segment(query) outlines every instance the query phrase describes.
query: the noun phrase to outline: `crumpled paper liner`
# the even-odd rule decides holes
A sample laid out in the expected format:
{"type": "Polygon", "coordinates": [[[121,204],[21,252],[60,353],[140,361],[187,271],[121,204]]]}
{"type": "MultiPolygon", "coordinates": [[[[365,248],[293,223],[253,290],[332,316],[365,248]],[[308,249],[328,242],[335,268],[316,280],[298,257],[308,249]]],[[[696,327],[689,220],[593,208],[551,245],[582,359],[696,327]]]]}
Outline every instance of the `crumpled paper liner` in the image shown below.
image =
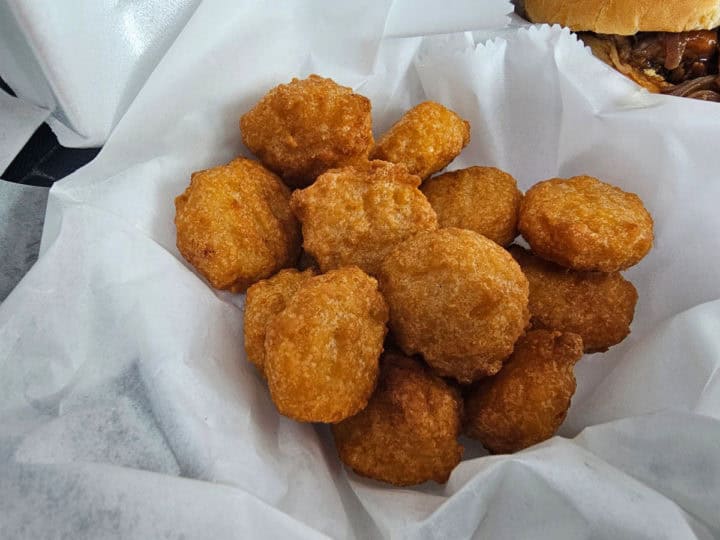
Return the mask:
{"type": "Polygon", "coordinates": [[[0,536],[69,536],[178,537],[287,536],[349,538],[712,538],[720,534],[720,378],[720,287],[716,230],[720,225],[714,155],[720,117],[718,105],[646,94],[588,54],[569,32],[549,27],[515,29],[489,43],[476,45],[471,34],[380,41],[363,18],[354,21],[355,42],[322,37],[326,50],[306,54],[305,21],[285,21],[280,14],[229,15],[214,4],[203,5],[145,86],[97,160],[52,189],[41,259],[0,308],[0,525],[0,536]],[[174,246],[173,197],[184,189],[191,171],[223,162],[242,152],[236,119],[270,86],[313,71],[332,76],[372,98],[377,129],[383,130],[408,106],[425,98],[442,101],[473,123],[473,141],[452,168],[474,164],[495,165],[514,173],[523,189],[546,177],[588,173],[640,194],[656,220],[657,247],[628,275],[640,292],[632,336],[606,354],[587,356],[577,365],[578,390],[562,435],[514,456],[488,456],[472,441],[447,484],[398,489],[355,476],[339,465],[327,427],[298,424],[277,414],[262,382],[242,355],[242,296],[213,291],[183,262],[174,246]],[[349,48],[342,55],[330,45],[349,48]]]}

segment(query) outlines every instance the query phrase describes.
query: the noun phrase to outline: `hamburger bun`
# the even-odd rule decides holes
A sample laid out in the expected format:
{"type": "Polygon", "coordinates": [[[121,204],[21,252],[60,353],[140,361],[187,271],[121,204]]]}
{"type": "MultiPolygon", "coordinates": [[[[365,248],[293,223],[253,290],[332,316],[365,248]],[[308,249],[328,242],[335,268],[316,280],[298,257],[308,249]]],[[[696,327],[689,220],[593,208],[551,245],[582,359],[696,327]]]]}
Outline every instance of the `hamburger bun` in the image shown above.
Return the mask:
{"type": "Polygon", "coordinates": [[[681,32],[695,30],[708,30],[720,26],[720,0],[524,0],[524,7],[529,20],[536,23],[547,23],[563,25],[575,31],[589,31],[601,34],[633,35],[639,32],[681,32]]]}

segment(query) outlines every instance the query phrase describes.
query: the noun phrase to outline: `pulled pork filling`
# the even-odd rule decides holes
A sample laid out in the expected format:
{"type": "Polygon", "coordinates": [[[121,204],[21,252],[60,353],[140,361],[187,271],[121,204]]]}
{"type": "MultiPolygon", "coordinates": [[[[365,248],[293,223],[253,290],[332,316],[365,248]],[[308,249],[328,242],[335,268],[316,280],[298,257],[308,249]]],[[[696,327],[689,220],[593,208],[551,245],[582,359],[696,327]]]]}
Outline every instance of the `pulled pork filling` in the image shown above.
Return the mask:
{"type": "Polygon", "coordinates": [[[654,77],[660,77],[664,82],[660,87],[662,92],[668,94],[720,102],[720,48],[718,44],[718,29],[677,33],[645,32],[632,36],[596,35],[596,37],[610,42],[612,61],[621,72],[627,73],[628,68],[632,68],[654,77]]]}

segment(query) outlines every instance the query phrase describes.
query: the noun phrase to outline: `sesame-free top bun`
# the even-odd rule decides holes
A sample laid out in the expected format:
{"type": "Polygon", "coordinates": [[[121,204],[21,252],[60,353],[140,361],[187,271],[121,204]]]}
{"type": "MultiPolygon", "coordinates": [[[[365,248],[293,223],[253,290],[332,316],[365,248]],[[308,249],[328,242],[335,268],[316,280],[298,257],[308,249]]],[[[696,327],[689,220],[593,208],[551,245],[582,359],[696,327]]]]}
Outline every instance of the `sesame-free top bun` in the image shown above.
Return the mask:
{"type": "Polygon", "coordinates": [[[541,23],[561,24],[575,31],[590,31],[603,34],[632,35],[642,31],[655,32],[680,32],[694,30],[712,29],[720,25],[720,0],[525,0],[525,9],[528,17],[532,22],[541,23]]]}

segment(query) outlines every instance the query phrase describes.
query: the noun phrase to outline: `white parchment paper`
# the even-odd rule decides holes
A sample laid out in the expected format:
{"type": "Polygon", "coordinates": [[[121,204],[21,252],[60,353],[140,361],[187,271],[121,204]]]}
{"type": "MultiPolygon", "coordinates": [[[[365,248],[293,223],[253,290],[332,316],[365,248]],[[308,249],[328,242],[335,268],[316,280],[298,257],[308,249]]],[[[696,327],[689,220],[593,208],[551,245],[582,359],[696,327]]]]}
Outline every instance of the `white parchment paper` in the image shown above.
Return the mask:
{"type": "Polygon", "coordinates": [[[0,73],[18,96],[53,113],[48,122],[64,146],[77,147],[101,146],[153,69],[196,8],[199,0],[74,0],[70,3],[50,0],[4,0],[0,6],[0,73]]]}
{"type": "Polygon", "coordinates": [[[34,186],[29,186],[0,180],[0,252],[2,256],[0,260],[0,303],[11,292],[37,258],[43,225],[43,218],[45,211],[49,188],[34,186]]]}
{"type": "MultiPolygon", "coordinates": [[[[75,147],[102,146],[152,72],[199,5],[199,0],[74,0],[70,3],[51,0],[4,0],[0,5],[0,74],[21,98],[51,112],[48,122],[64,146],[75,147]]],[[[510,10],[509,0],[491,0],[488,6],[477,6],[477,0],[445,0],[441,5],[433,0],[364,0],[351,7],[342,2],[336,7],[312,0],[279,3],[285,10],[284,19],[298,17],[305,20],[308,33],[317,31],[310,22],[324,18],[323,10],[330,9],[362,17],[366,11],[386,10],[387,19],[381,20],[377,30],[390,37],[446,33],[504,26],[507,14],[510,10]]],[[[229,16],[240,11],[251,15],[258,9],[276,9],[254,1],[226,5],[229,16]]],[[[347,18],[343,27],[322,32],[350,37],[357,21],[347,18]]],[[[281,32],[283,27],[276,27],[271,32],[281,32]]]]}
{"type": "Polygon", "coordinates": [[[720,536],[720,285],[717,276],[720,184],[715,181],[720,113],[718,105],[649,95],[591,57],[568,32],[548,27],[510,30],[479,46],[470,34],[381,40],[384,9],[341,7],[328,0],[323,20],[290,16],[285,8],[230,10],[221,2],[204,2],[146,84],[96,160],[52,189],[40,261],[0,307],[0,537],[255,537],[572,539],[576,538],[709,539],[720,536]],[[397,489],[358,477],[340,467],[327,428],[300,424],[278,416],[260,379],[243,357],[241,296],[214,292],[182,261],[175,248],[173,197],[184,189],[193,170],[221,163],[246,150],[241,146],[237,119],[272,85],[314,72],[331,76],[371,98],[376,129],[384,130],[410,105],[427,98],[443,102],[471,121],[473,141],[452,168],[474,164],[498,165],[515,175],[523,188],[550,176],[589,173],[639,193],[656,219],[657,246],[629,275],[641,297],[631,337],[605,355],[586,356],[577,367],[579,388],[561,436],[512,456],[485,456],[479,445],[467,440],[466,457],[446,484],[397,489]]]}
{"type": "Polygon", "coordinates": [[[50,112],[35,106],[27,102],[12,96],[0,90],[0,177],[37,128],[46,120],[50,112]]]}

